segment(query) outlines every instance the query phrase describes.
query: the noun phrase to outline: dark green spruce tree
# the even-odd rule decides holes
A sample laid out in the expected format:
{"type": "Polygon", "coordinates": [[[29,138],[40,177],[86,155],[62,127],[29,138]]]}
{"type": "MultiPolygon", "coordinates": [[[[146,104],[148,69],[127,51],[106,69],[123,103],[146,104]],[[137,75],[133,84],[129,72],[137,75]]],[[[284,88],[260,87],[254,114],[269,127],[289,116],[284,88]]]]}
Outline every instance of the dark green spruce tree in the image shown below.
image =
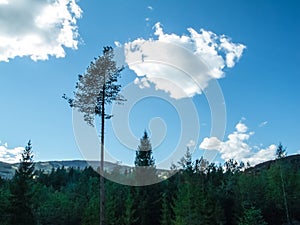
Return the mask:
{"type": "Polygon", "coordinates": [[[281,143],[279,143],[278,147],[277,145],[276,154],[276,159],[280,159],[285,157],[287,154],[286,147],[285,149],[281,143]]]}
{"type": "Polygon", "coordinates": [[[134,217],[136,220],[134,224],[145,225],[160,224],[160,216],[161,212],[160,207],[161,206],[159,184],[153,184],[157,181],[157,177],[155,165],[155,161],[152,155],[152,148],[149,137],[145,130],[143,137],[140,139],[140,143],[136,152],[135,165],[136,186],[133,194],[135,211],[136,215],[134,217]]]}
{"type": "Polygon", "coordinates": [[[19,165],[17,170],[11,182],[10,189],[11,194],[10,196],[9,219],[8,224],[13,225],[32,225],[36,224],[31,205],[32,205],[32,198],[31,185],[33,176],[34,168],[33,155],[32,150],[31,141],[29,141],[22,154],[22,158],[19,165]]]}
{"type": "Polygon", "coordinates": [[[135,163],[135,181],[137,186],[142,186],[152,184],[159,182],[159,180],[157,174],[155,163],[153,156],[152,148],[149,137],[147,132],[145,131],[143,136],[140,140],[140,143],[136,152],[136,155],[134,163],[135,163]]]}
{"type": "Polygon", "coordinates": [[[152,155],[152,148],[149,137],[147,132],[145,131],[143,136],[140,140],[140,145],[138,146],[138,150],[136,151],[135,166],[138,167],[154,167],[155,165],[155,161],[152,155]]]}

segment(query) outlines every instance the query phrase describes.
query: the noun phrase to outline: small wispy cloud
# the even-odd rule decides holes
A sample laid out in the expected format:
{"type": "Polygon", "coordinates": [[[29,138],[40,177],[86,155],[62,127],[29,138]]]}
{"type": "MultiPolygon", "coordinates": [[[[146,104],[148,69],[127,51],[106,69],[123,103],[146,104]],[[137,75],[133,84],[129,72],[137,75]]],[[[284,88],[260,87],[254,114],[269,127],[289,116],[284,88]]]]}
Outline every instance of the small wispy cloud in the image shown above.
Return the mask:
{"type": "Polygon", "coordinates": [[[275,159],[276,145],[272,144],[267,147],[255,146],[251,147],[248,143],[249,138],[254,135],[254,132],[248,132],[248,127],[241,120],[236,126],[234,132],[228,135],[228,139],[226,141],[222,141],[215,137],[205,137],[199,147],[205,150],[217,150],[220,154],[222,159],[226,161],[226,160],[233,159],[240,161],[249,162],[252,166],[268,160],[275,159]]]}
{"type": "Polygon", "coordinates": [[[7,143],[1,144],[1,141],[0,144],[0,160],[1,162],[12,163],[17,163],[19,162],[21,158],[21,153],[24,151],[24,147],[21,147],[9,148],[7,143]]]}
{"type": "Polygon", "coordinates": [[[259,127],[263,127],[267,125],[268,123],[268,121],[264,121],[260,123],[259,126],[259,127]]]}
{"type": "Polygon", "coordinates": [[[0,61],[8,61],[18,56],[20,57],[29,56],[33,61],[42,60],[47,60],[49,56],[62,57],[66,56],[64,48],[68,48],[77,49],[79,33],[76,23],[78,18],[80,18],[82,14],[81,8],[76,4],[76,0],[38,0],[0,0],[0,23],[1,27],[0,32],[0,61]]]}
{"type": "Polygon", "coordinates": [[[150,11],[154,10],[152,6],[148,5],[150,6],[147,6],[147,9],[151,10],[150,11]]]}

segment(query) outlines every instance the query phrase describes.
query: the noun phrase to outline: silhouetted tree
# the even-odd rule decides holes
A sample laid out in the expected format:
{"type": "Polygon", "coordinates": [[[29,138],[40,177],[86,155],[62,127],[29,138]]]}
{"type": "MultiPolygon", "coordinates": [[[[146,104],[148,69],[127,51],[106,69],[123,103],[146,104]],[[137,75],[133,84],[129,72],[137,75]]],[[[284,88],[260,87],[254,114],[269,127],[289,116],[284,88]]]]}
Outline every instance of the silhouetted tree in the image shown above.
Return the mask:
{"type": "Polygon", "coordinates": [[[182,169],[189,173],[193,173],[193,169],[192,154],[190,151],[189,147],[188,146],[185,154],[184,157],[182,157],[178,163],[182,169]]]}
{"type": "Polygon", "coordinates": [[[287,155],[286,148],[285,149],[281,143],[279,143],[278,147],[277,145],[276,154],[276,158],[279,159],[283,158],[287,155]]]}
{"type": "MultiPolygon", "coordinates": [[[[288,224],[291,224],[289,213],[289,209],[287,199],[287,194],[285,182],[283,175],[283,173],[282,162],[278,161],[277,163],[279,163],[280,175],[281,184],[283,197],[284,202],[284,206],[285,210],[286,218],[288,224]]],[[[285,157],[286,155],[286,148],[283,147],[281,143],[280,142],[276,150],[276,155],[279,160],[285,157]]]]}
{"type": "Polygon", "coordinates": [[[70,106],[75,108],[84,115],[84,119],[89,125],[94,126],[94,122],[95,116],[100,116],[101,120],[101,141],[100,164],[100,172],[102,176],[100,178],[100,225],[104,225],[105,223],[104,202],[105,196],[103,172],[104,172],[104,120],[111,118],[111,115],[106,114],[105,110],[105,106],[112,103],[114,101],[124,101],[123,97],[119,95],[121,87],[117,82],[123,67],[119,68],[113,58],[114,56],[112,47],[104,47],[103,56],[100,56],[92,61],[84,74],[79,76],[74,95],[74,99],[63,96],[68,102],[70,106]]]}
{"type": "Polygon", "coordinates": [[[143,136],[140,140],[140,143],[136,152],[136,155],[134,163],[135,165],[135,175],[136,181],[138,185],[145,185],[155,183],[155,182],[157,178],[156,174],[155,161],[152,155],[152,148],[149,137],[146,131],[145,131],[143,136]]]}
{"type": "Polygon", "coordinates": [[[36,224],[36,222],[31,208],[32,200],[31,198],[32,196],[30,184],[32,183],[34,168],[33,155],[32,150],[31,141],[29,141],[22,154],[22,158],[13,178],[10,187],[11,196],[10,194],[9,224],[12,225],[32,225],[36,224]]]}
{"type": "Polygon", "coordinates": [[[141,167],[140,166],[154,167],[155,163],[155,162],[152,155],[152,148],[147,132],[145,131],[143,136],[140,140],[140,145],[138,146],[138,150],[136,151],[135,166],[141,167]]]}
{"type": "Polygon", "coordinates": [[[143,137],[140,139],[140,143],[136,152],[135,165],[135,169],[136,183],[138,187],[135,187],[133,191],[133,196],[135,200],[136,214],[136,224],[140,225],[144,225],[159,224],[161,210],[160,212],[160,208],[161,205],[160,200],[159,185],[154,183],[158,181],[155,165],[155,161],[152,155],[152,148],[149,137],[145,130],[143,137]]]}

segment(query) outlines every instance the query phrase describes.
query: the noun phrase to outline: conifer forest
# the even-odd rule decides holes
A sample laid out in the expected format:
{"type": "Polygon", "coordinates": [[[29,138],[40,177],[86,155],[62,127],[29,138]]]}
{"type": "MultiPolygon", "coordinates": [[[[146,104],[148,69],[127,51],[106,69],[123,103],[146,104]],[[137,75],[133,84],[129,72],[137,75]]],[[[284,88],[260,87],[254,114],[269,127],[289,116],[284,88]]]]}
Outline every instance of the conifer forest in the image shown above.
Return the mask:
{"type": "MultiPolygon", "coordinates": [[[[127,186],[105,179],[105,224],[130,225],[217,225],[221,224],[228,225],[260,225],[269,224],[273,225],[292,224],[299,224],[300,218],[300,180],[299,157],[295,156],[283,156],[282,145],[279,145],[277,151],[277,159],[266,163],[262,166],[251,167],[243,163],[238,163],[234,160],[230,160],[221,165],[210,163],[201,158],[193,161],[188,150],[183,158],[167,172],[175,174],[168,179],[161,178],[161,182],[152,185],[142,186],[127,186]]],[[[0,225],[36,224],[41,225],[98,225],[100,220],[99,211],[100,193],[99,188],[100,174],[90,167],[81,170],[77,168],[63,168],[54,169],[49,173],[34,169],[34,163],[30,141],[22,154],[22,160],[12,179],[0,179],[0,225]]],[[[151,147],[149,137],[145,133],[137,150],[135,160],[135,167],[128,171],[122,172],[118,166],[111,173],[119,178],[134,179],[139,170],[140,165],[148,164],[148,168],[153,170],[153,176],[158,176],[159,170],[156,170],[155,163],[151,150],[146,154],[140,151],[146,146],[151,147]]]]}

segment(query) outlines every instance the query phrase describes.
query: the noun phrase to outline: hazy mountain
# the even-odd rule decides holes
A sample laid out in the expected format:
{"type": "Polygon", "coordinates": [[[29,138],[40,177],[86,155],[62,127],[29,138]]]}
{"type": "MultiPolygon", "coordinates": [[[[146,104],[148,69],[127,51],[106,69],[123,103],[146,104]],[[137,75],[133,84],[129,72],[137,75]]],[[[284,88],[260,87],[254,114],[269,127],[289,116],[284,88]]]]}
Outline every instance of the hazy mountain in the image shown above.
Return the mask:
{"type": "Polygon", "coordinates": [[[0,162],[0,177],[5,178],[9,178],[13,176],[14,172],[17,167],[15,166],[13,165],[15,164],[9,164],[4,162],[0,162]]]}
{"type": "MultiPolygon", "coordinates": [[[[63,167],[67,169],[72,167],[75,168],[83,169],[91,165],[95,170],[100,167],[100,162],[98,161],[71,160],[70,160],[68,161],[55,161],[35,162],[35,170],[42,170],[48,173],[53,169],[55,169],[63,167]]],[[[285,164],[289,164],[291,166],[295,168],[300,168],[300,154],[296,155],[293,155],[285,157],[279,160],[272,160],[261,163],[253,167],[247,169],[245,172],[256,173],[270,168],[273,163],[280,161],[285,164]]],[[[0,162],[0,176],[3,178],[12,178],[15,172],[18,167],[18,163],[13,164],[9,164],[4,162],[0,162]]],[[[119,167],[119,170],[124,173],[126,169],[129,170],[132,168],[130,166],[122,165],[116,164],[118,163],[105,162],[104,167],[105,171],[109,172],[113,171],[114,168],[119,167]]],[[[167,172],[165,170],[157,170],[161,173],[167,172]]]]}
{"type": "MultiPolygon", "coordinates": [[[[47,173],[51,172],[52,169],[55,169],[63,167],[67,169],[70,168],[76,168],[83,169],[87,167],[92,166],[96,171],[100,166],[100,162],[98,161],[94,161],[74,160],[71,160],[67,161],[51,161],[39,162],[35,162],[35,169],[37,170],[41,170],[47,173]]],[[[19,163],[11,164],[6,163],[4,162],[0,162],[0,176],[3,178],[12,178],[15,172],[15,171],[18,167],[19,163]]],[[[130,167],[125,165],[121,165],[114,163],[108,162],[104,162],[104,170],[108,172],[111,172],[115,167],[119,166],[121,172],[125,172],[126,169],[130,169],[130,167]]]]}

